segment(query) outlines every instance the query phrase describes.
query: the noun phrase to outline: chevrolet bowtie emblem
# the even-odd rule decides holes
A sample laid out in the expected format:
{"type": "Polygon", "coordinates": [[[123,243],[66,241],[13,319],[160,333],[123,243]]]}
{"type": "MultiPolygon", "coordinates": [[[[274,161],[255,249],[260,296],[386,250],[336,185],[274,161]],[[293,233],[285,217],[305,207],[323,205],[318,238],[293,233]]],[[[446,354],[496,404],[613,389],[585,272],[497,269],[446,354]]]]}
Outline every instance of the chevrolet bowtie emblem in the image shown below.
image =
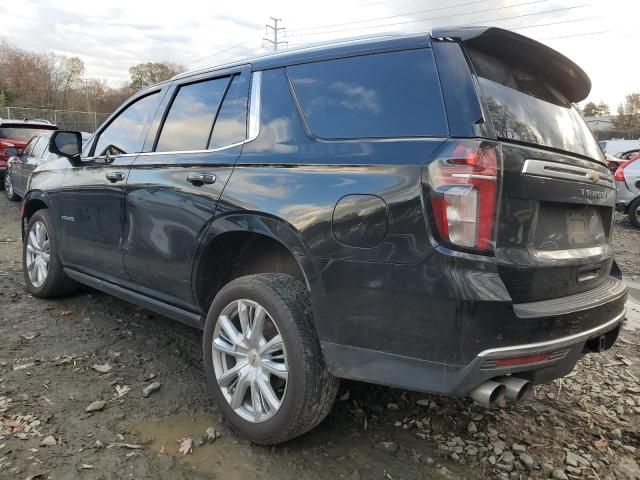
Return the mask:
{"type": "Polygon", "coordinates": [[[598,182],[600,180],[601,176],[601,175],[598,171],[592,170],[590,170],[587,174],[587,178],[593,182],[594,183],[598,182]]]}

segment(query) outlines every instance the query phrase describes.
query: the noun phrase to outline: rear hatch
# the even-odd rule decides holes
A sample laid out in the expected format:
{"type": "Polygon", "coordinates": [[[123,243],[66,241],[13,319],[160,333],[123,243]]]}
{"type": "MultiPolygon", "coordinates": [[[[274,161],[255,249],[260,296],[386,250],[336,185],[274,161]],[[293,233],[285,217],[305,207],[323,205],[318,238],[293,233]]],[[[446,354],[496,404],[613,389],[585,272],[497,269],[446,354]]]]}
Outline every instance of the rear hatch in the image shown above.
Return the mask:
{"type": "Polygon", "coordinates": [[[503,171],[500,189],[494,248],[500,275],[515,303],[556,298],[592,289],[607,281],[612,267],[612,251],[610,244],[615,201],[615,185],[597,141],[573,105],[587,96],[590,89],[590,80],[579,67],[558,53],[525,37],[496,29],[490,29],[483,34],[464,41],[462,45],[473,71],[485,118],[492,126],[500,145],[503,171]]]}

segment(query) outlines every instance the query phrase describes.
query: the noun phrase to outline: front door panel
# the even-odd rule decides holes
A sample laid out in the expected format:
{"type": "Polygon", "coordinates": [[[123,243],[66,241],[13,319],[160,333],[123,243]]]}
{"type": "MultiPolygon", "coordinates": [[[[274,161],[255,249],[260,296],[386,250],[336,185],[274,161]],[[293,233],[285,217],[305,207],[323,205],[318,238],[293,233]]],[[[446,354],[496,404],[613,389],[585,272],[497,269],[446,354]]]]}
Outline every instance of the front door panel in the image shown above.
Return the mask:
{"type": "Polygon", "coordinates": [[[128,279],[123,266],[122,239],[122,228],[124,217],[124,191],[130,164],[135,160],[135,155],[124,155],[113,159],[97,158],[83,161],[82,166],[69,168],[64,181],[61,209],[62,240],[61,245],[62,254],[66,265],[89,274],[109,280],[128,279]]]}

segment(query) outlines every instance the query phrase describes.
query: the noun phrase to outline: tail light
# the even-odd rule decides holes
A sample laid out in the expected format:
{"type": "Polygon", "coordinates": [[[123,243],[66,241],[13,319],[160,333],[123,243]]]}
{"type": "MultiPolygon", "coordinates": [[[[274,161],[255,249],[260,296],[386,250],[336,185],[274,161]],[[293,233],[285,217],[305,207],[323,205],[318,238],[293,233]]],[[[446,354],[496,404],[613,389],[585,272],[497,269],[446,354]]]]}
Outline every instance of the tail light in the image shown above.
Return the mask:
{"type": "Polygon", "coordinates": [[[624,182],[625,180],[624,173],[624,169],[629,165],[638,159],[635,158],[627,160],[619,165],[614,174],[614,180],[624,182]]]}
{"type": "Polygon", "coordinates": [[[6,161],[9,157],[17,155],[17,150],[14,144],[8,142],[0,141],[0,161],[6,161]]]}
{"type": "Polygon", "coordinates": [[[494,143],[475,141],[461,141],[447,146],[441,156],[429,164],[428,171],[431,205],[438,234],[443,241],[458,246],[480,251],[489,251],[495,246],[494,227],[497,209],[498,187],[501,171],[501,163],[500,152],[494,143]]]}

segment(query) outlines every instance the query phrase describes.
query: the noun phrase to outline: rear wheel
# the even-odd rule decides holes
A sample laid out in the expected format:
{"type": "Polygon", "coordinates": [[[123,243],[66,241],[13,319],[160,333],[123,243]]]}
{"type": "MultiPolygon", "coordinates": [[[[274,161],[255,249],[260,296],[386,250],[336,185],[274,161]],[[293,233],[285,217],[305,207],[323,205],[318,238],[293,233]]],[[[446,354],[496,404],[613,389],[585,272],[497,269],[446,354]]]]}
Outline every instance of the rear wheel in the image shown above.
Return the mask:
{"type": "Polygon", "coordinates": [[[630,204],[628,212],[630,221],[636,228],[640,228],[640,197],[638,197],[630,204]]]}
{"type": "Polygon", "coordinates": [[[215,399],[226,418],[242,436],[258,444],[273,444],[280,443],[305,433],[323,420],[330,410],[337,394],[338,380],[329,374],[324,363],[312,319],[308,292],[302,283],[285,274],[261,274],[246,276],[230,282],[215,297],[208,314],[203,339],[203,350],[207,380],[215,399]]]}
{"type": "Polygon", "coordinates": [[[19,200],[19,196],[15,193],[11,177],[11,175],[7,172],[4,179],[4,185],[5,193],[8,199],[12,201],[16,201],[19,200]]]}
{"type": "Polygon", "coordinates": [[[34,297],[47,298],[62,296],[70,293],[75,289],[76,283],[65,274],[58,256],[58,245],[50,219],[49,213],[45,208],[34,213],[28,223],[23,245],[23,267],[25,283],[29,291],[34,297]]]}

